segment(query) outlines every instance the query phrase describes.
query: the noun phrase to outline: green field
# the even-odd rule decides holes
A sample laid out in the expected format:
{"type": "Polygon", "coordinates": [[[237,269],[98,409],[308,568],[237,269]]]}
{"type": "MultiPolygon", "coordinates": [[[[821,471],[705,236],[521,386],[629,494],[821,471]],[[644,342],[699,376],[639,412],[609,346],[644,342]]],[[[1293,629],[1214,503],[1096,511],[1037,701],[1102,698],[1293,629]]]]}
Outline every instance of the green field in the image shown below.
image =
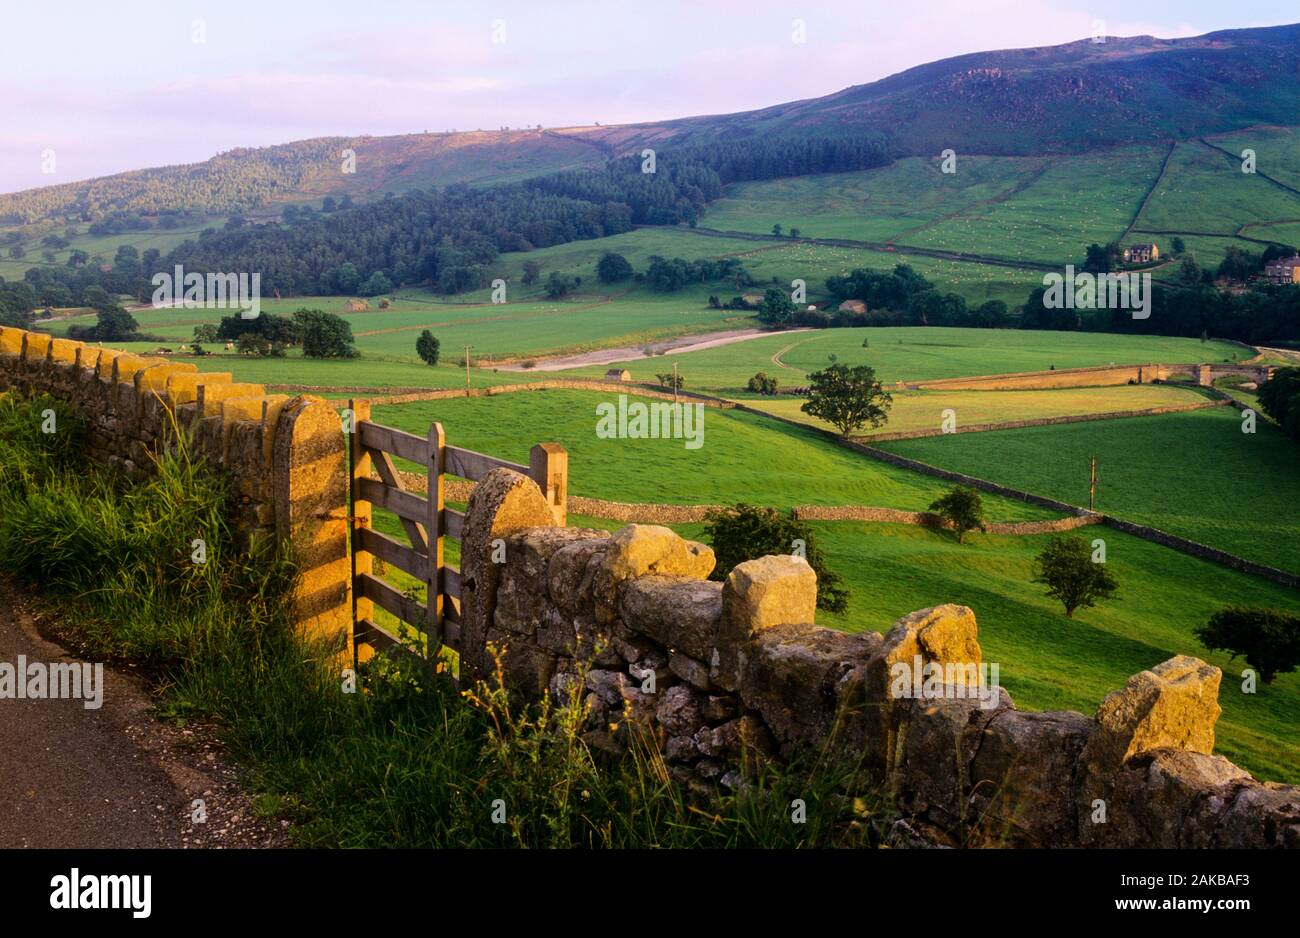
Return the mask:
{"type": "Polygon", "coordinates": [[[1242,224],[1300,218],[1300,195],[1281,189],[1260,175],[1242,173],[1240,160],[1233,160],[1220,151],[1200,143],[1181,143],[1176,146],[1163,179],[1154,191],[1137,224],[1140,228],[1235,234],[1242,224]]]}
{"type": "MultiPolygon", "coordinates": [[[[761,416],[709,408],[705,410],[703,446],[688,450],[681,439],[603,439],[596,437],[596,404],[617,399],[615,393],[545,391],[374,407],[373,420],[424,436],[433,421],[443,422],[450,443],[526,464],[533,443],[558,442],[569,451],[571,493],[618,501],[684,504],[729,504],[741,501],[784,508],[799,504],[852,504],[923,510],[950,486],[941,481],[896,468],[840,447],[817,432],[775,423],[761,416]]],[[[990,517],[1001,520],[1053,517],[1054,513],[1009,500],[989,498],[990,517]]]]}
{"type": "MultiPolygon", "coordinates": [[[[940,431],[947,410],[953,412],[959,429],[964,426],[1029,419],[1093,414],[1204,402],[1205,398],[1194,391],[1173,385],[1146,385],[1040,390],[987,391],[894,391],[887,424],[876,430],[866,427],[856,436],[868,438],[878,433],[920,430],[940,431]]],[[[805,398],[771,397],[746,400],[748,406],[783,418],[834,431],[831,425],[800,410],[805,398]]]]}
{"type": "Polygon", "coordinates": [[[953,215],[969,213],[1000,199],[1036,178],[1051,161],[1046,157],[960,157],[956,174],[943,174],[939,159],[906,158],[880,169],[735,184],[708,209],[701,223],[711,228],[767,234],[779,222],[786,231],[798,227],[801,237],[925,243],[916,237],[920,230],[953,215]]]}
{"type": "MultiPolygon", "coordinates": [[[[870,364],[879,379],[889,384],[965,376],[1118,364],[1236,361],[1249,356],[1249,351],[1235,345],[1182,338],[1026,330],[992,330],[937,327],[884,327],[878,328],[833,329],[777,334],[744,342],[657,358],[652,363],[630,360],[627,365],[635,380],[646,380],[677,362],[688,388],[728,393],[742,390],[750,377],[761,371],[778,378],[784,387],[805,384],[808,373],[829,366],[832,354],[844,364],[870,364]]],[[[563,375],[597,376],[605,371],[605,366],[564,371],[563,375]]]]}
{"type": "Polygon", "coordinates": [[[1091,715],[1104,695],[1123,686],[1129,676],[1178,654],[1193,654],[1223,669],[1216,751],[1266,778],[1300,783],[1300,674],[1283,675],[1251,696],[1239,691],[1244,661],[1204,650],[1191,632],[1227,603],[1256,604],[1300,612],[1300,593],[1106,528],[1085,528],[1078,534],[1107,541],[1107,561],[1120,585],[1117,596],[1066,620],[1059,605],[1032,582],[1032,557],[1044,547],[1047,537],[999,537],[977,534],[963,547],[950,537],[903,525],[827,522],[813,525],[832,565],[851,589],[848,612],[841,616],[818,614],[822,624],[852,630],[886,631],[897,618],[913,610],[948,602],[969,605],[976,613],[985,660],[1000,663],[1000,681],[1024,709],[1075,709],[1091,715]]]}
{"type": "Polygon", "coordinates": [[[1099,458],[1097,508],[1126,520],[1142,523],[1282,569],[1300,571],[1300,532],[1290,507],[1300,504],[1300,484],[1295,445],[1271,425],[1259,420],[1255,434],[1242,434],[1241,414],[1227,407],[1180,414],[888,442],[881,448],[936,465],[1078,505],[1088,504],[1088,457],[1099,458]]]}

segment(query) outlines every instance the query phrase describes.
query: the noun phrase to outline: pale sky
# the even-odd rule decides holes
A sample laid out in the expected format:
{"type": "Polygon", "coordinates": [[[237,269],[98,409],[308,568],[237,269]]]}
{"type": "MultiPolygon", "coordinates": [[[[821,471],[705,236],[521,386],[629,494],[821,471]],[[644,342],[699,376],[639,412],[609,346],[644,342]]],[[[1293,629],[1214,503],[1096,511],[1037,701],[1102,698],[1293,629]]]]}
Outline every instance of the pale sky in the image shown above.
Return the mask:
{"type": "Polygon", "coordinates": [[[0,36],[6,37],[0,73],[0,191],[11,191],[158,165],[199,161],[234,147],[267,145],[318,136],[633,122],[745,110],[829,93],[925,63],[968,52],[1067,42],[1092,35],[1094,21],[1103,20],[1107,35],[1190,36],[1213,30],[1285,23],[1285,3],[1246,7],[1209,0],[1149,0],[1140,4],[1107,0],[793,0],[561,0],[446,2],[407,0],[123,0],[119,2],[0,0],[0,36]],[[54,150],[56,173],[42,174],[42,152],[54,150]],[[797,20],[804,22],[804,42],[794,42],[797,20]]]}

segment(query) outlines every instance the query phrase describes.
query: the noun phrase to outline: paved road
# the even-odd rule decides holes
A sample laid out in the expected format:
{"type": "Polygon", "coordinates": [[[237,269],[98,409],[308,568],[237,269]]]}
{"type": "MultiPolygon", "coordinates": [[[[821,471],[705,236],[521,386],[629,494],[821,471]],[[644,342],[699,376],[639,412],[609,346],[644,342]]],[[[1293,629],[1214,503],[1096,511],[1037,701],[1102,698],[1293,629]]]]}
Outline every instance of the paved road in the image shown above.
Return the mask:
{"type": "MultiPolygon", "coordinates": [[[[220,762],[214,747],[193,731],[159,724],[148,715],[150,701],[136,677],[105,667],[102,708],[86,710],[82,700],[0,699],[0,849],[23,847],[73,849],[209,846],[255,846],[284,840],[279,824],[254,818],[229,769],[220,762]],[[203,798],[207,816],[203,824],[191,823],[192,804],[195,797],[203,798]]],[[[45,665],[76,660],[65,649],[42,638],[21,603],[0,584],[0,662],[17,667],[19,654],[45,665]]]]}

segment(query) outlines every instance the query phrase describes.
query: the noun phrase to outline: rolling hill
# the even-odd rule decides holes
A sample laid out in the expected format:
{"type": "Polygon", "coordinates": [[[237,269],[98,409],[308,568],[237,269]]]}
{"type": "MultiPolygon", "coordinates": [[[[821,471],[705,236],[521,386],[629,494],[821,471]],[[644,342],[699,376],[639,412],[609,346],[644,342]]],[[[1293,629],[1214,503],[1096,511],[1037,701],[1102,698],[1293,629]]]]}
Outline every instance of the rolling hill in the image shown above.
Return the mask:
{"type": "Polygon", "coordinates": [[[1190,39],[1114,38],[1055,46],[968,54],[922,65],[871,83],[854,86],[826,96],[736,114],[700,116],[647,124],[345,138],[333,137],[223,153],[203,163],[149,169],[0,196],[0,225],[87,221],[117,212],[153,215],[164,212],[219,216],[239,212],[270,215],[282,204],[347,194],[362,200],[434,185],[514,181],[563,169],[603,164],[608,158],[653,146],[742,141],[763,136],[850,136],[883,138],[894,157],[932,155],[948,147],[965,154],[1008,155],[1060,154],[1121,145],[1164,143],[1260,125],[1292,123],[1300,108],[1300,25],[1214,32],[1190,39]],[[356,152],[357,172],[342,172],[340,151],[356,152]]]}

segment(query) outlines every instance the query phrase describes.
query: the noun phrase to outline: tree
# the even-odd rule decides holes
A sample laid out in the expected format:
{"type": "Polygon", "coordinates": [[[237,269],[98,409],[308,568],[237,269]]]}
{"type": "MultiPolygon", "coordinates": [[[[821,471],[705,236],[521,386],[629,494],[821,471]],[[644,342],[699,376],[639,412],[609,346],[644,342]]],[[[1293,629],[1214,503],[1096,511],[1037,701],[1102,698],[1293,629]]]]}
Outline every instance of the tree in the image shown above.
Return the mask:
{"type": "Polygon", "coordinates": [[[536,261],[528,260],[523,263],[523,273],[522,282],[526,285],[531,285],[537,282],[540,275],[540,266],[536,261]]]}
{"type": "Polygon", "coordinates": [[[792,227],[789,231],[789,238],[796,239],[800,237],[800,229],[796,227],[792,227]]]}
{"type": "Polygon", "coordinates": [[[797,311],[797,307],[790,298],[783,290],[773,287],[765,291],[763,300],[759,307],[758,316],[759,320],[768,325],[785,325],[790,323],[797,311]]]}
{"type": "Polygon", "coordinates": [[[1099,244],[1093,243],[1087,247],[1083,271],[1097,273],[1110,271],[1110,252],[1099,244]]]}
{"type": "Polygon", "coordinates": [[[676,374],[670,372],[657,375],[655,377],[662,387],[672,389],[681,390],[685,385],[685,379],[680,373],[676,374]]]}
{"type": "Polygon", "coordinates": [[[769,377],[763,372],[759,372],[749,379],[747,386],[748,391],[769,396],[773,396],[777,394],[778,386],[778,379],[774,377],[769,377]]]}
{"type": "Polygon", "coordinates": [[[1066,617],[1071,619],[1077,607],[1094,607],[1096,600],[1109,598],[1115,594],[1118,584],[1103,562],[1094,562],[1088,543],[1079,537],[1053,537],[1036,559],[1033,582],[1047,585],[1047,596],[1060,600],[1064,605],[1066,617]]]}
{"type": "Polygon", "coordinates": [[[388,277],[381,271],[375,271],[358,290],[361,296],[371,297],[390,292],[393,286],[388,277]]]}
{"type": "Polygon", "coordinates": [[[433,335],[430,330],[424,329],[417,339],[416,350],[420,358],[429,366],[437,366],[440,353],[440,340],[433,335]]]}
{"type": "Polygon", "coordinates": [[[1185,241],[1180,237],[1176,236],[1171,239],[1171,246],[1172,252],[1176,255],[1182,254],[1185,250],[1185,241]]]}
{"type": "Polygon", "coordinates": [[[982,532],[987,531],[981,497],[975,489],[959,485],[950,490],[947,494],[931,503],[929,509],[936,512],[949,523],[956,532],[959,544],[964,543],[964,536],[969,531],[977,529],[982,532]]]}
{"type": "Polygon", "coordinates": [[[553,271],[549,276],[546,285],[546,293],[549,299],[560,299],[567,295],[576,285],[576,281],[572,278],[553,271]]]}
{"type": "Polygon", "coordinates": [[[1182,285],[1190,287],[1198,286],[1202,281],[1202,269],[1193,256],[1189,255],[1183,258],[1179,267],[1178,280],[1182,285]]]}
{"type": "Polygon", "coordinates": [[[241,355],[252,356],[269,356],[271,351],[271,344],[262,334],[249,332],[239,335],[235,341],[236,349],[241,355]]]}
{"type": "Polygon", "coordinates": [[[1258,259],[1237,247],[1231,246],[1225,249],[1225,255],[1217,270],[1217,276],[1231,280],[1246,280],[1259,266],[1258,259]]]}
{"type": "Polygon", "coordinates": [[[887,422],[889,409],[892,405],[892,397],[875,378],[873,368],[865,365],[852,367],[842,364],[835,364],[810,376],[811,387],[808,401],[802,405],[801,411],[824,420],[836,427],[845,438],[869,422],[874,429],[887,422]]]}
{"type": "Polygon", "coordinates": [[[777,237],[780,237],[782,233],[782,225],[779,223],[777,223],[772,226],[772,234],[777,237]]]}
{"type": "Polygon", "coordinates": [[[357,356],[350,323],[338,315],[314,309],[299,309],[293,315],[293,321],[297,326],[304,356],[314,358],[352,358],[357,356]]]}
{"type": "Polygon", "coordinates": [[[220,338],[217,324],[202,324],[195,327],[193,331],[193,337],[196,342],[216,343],[220,338]]]}
{"type": "Polygon", "coordinates": [[[706,515],[704,531],[717,560],[710,577],[715,580],[724,580],[738,564],[769,555],[802,555],[817,575],[817,608],[843,613],[847,606],[849,591],[841,585],[843,580],[829,568],[812,530],[807,524],[782,515],[775,509],[754,507],[741,503],[731,508],[712,511],[706,515]]]}
{"type": "Polygon", "coordinates": [[[1286,435],[1296,442],[1300,442],[1300,367],[1276,368],[1272,377],[1259,388],[1258,397],[1260,405],[1264,412],[1278,423],[1286,435]]]}
{"type": "Polygon", "coordinates": [[[622,281],[631,278],[634,272],[632,266],[623,255],[611,252],[605,252],[601,257],[597,265],[597,272],[598,278],[601,282],[610,283],[622,281]]]}
{"type": "Polygon", "coordinates": [[[26,253],[24,247],[20,244],[15,244],[10,247],[9,252],[10,257],[16,260],[22,259],[26,253]]]}
{"type": "Polygon", "coordinates": [[[1259,672],[1260,679],[1266,684],[1271,683],[1277,675],[1294,671],[1300,664],[1300,617],[1276,610],[1257,607],[1240,607],[1232,606],[1215,613],[1206,624],[1193,630],[1198,639],[1210,650],[1230,652],[1233,659],[1243,655],[1248,665],[1259,672]]]}

